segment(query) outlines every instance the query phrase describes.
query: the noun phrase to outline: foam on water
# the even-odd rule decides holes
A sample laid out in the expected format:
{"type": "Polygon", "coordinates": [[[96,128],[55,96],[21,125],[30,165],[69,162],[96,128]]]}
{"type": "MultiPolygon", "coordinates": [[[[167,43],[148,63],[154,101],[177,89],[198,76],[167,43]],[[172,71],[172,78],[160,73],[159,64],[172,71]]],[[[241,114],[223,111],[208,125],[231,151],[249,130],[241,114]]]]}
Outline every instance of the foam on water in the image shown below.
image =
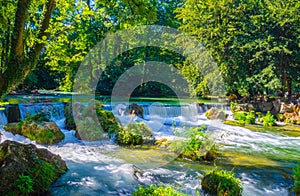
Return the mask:
{"type": "MultiPolygon", "coordinates": [[[[208,169],[214,166],[209,166],[195,162],[189,162],[173,161],[162,166],[148,169],[143,169],[143,175],[138,175],[134,173],[134,165],[138,165],[140,156],[136,155],[130,154],[130,150],[121,148],[110,141],[105,141],[87,142],[79,140],[75,137],[75,131],[70,131],[65,129],[63,110],[64,103],[52,103],[42,104],[20,104],[19,106],[21,115],[23,119],[28,115],[43,111],[47,113],[51,119],[55,121],[65,135],[65,139],[57,145],[46,146],[38,145],[38,147],[47,148],[52,152],[61,156],[66,162],[69,169],[52,187],[50,191],[52,195],[81,195],[85,194],[92,195],[131,195],[132,191],[140,184],[148,184],[155,183],[169,185],[176,187],[185,187],[182,191],[187,192],[192,195],[196,195],[196,190],[200,190],[201,178],[202,174],[208,169]],[[137,156],[132,158],[128,162],[128,156],[137,156]],[[123,156],[118,156],[118,153],[123,154],[123,156]]],[[[237,152],[242,152],[250,155],[260,154],[275,157],[279,155],[283,157],[288,155],[293,161],[299,160],[300,148],[300,138],[294,137],[288,137],[272,133],[266,133],[254,132],[244,128],[226,125],[218,121],[207,120],[203,113],[212,106],[195,104],[187,105],[181,108],[177,106],[156,104],[151,105],[143,105],[145,118],[137,120],[143,121],[154,130],[154,136],[158,139],[164,137],[171,139],[179,139],[174,133],[175,128],[179,131],[185,126],[196,126],[207,125],[209,130],[215,133],[217,143],[222,144],[222,149],[237,152]]],[[[237,167],[236,172],[241,179],[244,187],[243,195],[288,195],[291,182],[286,180],[287,170],[289,170],[290,165],[278,168],[271,167],[258,169],[254,167],[237,167]]],[[[34,142],[22,136],[9,133],[0,128],[2,135],[1,143],[6,140],[12,140],[27,144],[34,142]]],[[[130,122],[130,115],[120,115],[115,112],[114,113],[124,125],[130,122]]],[[[7,123],[7,119],[2,111],[0,111],[0,123],[3,125],[7,123]]],[[[114,107],[105,106],[106,109],[114,111],[114,107]]],[[[225,107],[220,105],[215,105],[215,107],[225,107]]],[[[231,115],[230,111],[224,111],[231,115]]],[[[285,162],[279,162],[281,164],[285,162]]]]}

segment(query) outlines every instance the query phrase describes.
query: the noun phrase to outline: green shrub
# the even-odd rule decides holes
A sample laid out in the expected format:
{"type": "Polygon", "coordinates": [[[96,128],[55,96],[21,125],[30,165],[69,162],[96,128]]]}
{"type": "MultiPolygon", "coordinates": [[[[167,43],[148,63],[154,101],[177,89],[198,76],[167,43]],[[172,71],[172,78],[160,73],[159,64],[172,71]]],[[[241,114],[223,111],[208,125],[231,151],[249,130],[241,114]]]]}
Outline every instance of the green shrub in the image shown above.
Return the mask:
{"type": "Polygon", "coordinates": [[[143,186],[140,186],[136,191],[131,194],[134,196],[186,196],[186,194],[178,192],[179,191],[173,190],[175,189],[171,187],[167,187],[159,186],[159,187],[155,185],[151,185],[147,187],[143,186]]]}
{"type": "Polygon", "coordinates": [[[140,145],[144,143],[144,141],[148,141],[153,138],[153,133],[151,129],[143,122],[137,123],[139,122],[134,122],[136,123],[130,123],[122,129],[119,130],[116,135],[117,143],[123,145],[140,145]]]}
{"type": "Polygon", "coordinates": [[[235,177],[233,172],[224,170],[219,170],[215,169],[211,171],[210,171],[203,176],[201,186],[202,184],[202,189],[210,193],[215,194],[219,196],[237,196],[242,195],[242,185],[240,179],[236,178],[235,177]]]}
{"type": "Polygon", "coordinates": [[[246,115],[245,123],[250,124],[255,124],[255,114],[251,112],[248,112],[246,115]]]}
{"type": "MultiPolygon", "coordinates": [[[[208,157],[206,156],[209,152],[214,147],[213,142],[209,140],[208,136],[204,133],[205,129],[205,126],[200,127],[191,127],[179,135],[186,138],[187,139],[175,141],[172,141],[170,145],[170,149],[179,155],[179,156],[193,160],[203,160],[208,157]]],[[[210,160],[214,159],[214,157],[210,156],[209,158],[210,160]]]]}
{"type": "Polygon", "coordinates": [[[263,125],[266,126],[271,126],[275,125],[276,120],[275,119],[274,117],[270,112],[269,110],[267,113],[263,118],[263,125]]]}
{"type": "Polygon", "coordinates": [[[232,112],[236,112],[236,108],[239,104],[235,102],[230,102],[230,108],[232,112]]]}
{"type": "Polygon", "coordinates": [[[297,166],[297,167],[293,169],[294,185],[293,191],[294,191],[296,195],[300,195],[300,165],[297,166]]]}
{"type": "Polygon", "coordinates": [[[234,115],[235,120],[242,121],[240,122],[245,122],[246,120],[246,112],[240,111],[239,112],[235,112],[234,115]]]}

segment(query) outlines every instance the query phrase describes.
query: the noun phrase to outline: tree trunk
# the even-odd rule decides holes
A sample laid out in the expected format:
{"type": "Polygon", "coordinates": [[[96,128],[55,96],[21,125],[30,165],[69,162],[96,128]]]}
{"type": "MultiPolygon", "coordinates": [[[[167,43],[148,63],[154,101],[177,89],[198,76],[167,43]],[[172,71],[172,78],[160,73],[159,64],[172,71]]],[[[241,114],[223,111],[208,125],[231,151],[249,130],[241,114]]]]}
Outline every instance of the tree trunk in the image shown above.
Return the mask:
{"type": "MultiPolygon", "coordinates": [[[[38,61],[40,53],[45,45],[43,41],[36,42],[34,46],[30,50],[26,59],[24,53],[24,32],[26,20],[28,15],[28,11],[31,0],[19,0],[17,7],[14,28],[11,40],[11,46],[7,69],[6,69],[2,75],[0,72],[0,95],[2,99],[5,95],[18,86],[35,67],[38,61]]],[[[44,37],[48,38],[50,32],[46,32],[49,26],[51,14],[55,7],[55,0],[47,0],[44,6],[43,12],[41,17],[40,26],[37,38],[42,41],[44,37]]]]}

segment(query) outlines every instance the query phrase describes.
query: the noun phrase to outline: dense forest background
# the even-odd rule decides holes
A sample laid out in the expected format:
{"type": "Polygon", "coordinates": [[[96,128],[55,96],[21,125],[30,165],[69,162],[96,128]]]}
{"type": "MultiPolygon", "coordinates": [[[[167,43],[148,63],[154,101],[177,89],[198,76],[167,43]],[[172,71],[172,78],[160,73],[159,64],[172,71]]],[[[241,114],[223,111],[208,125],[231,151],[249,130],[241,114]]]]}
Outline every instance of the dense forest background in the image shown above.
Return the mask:
{"type": "MultiPolygon", "coordinates": [[[[66,91],[71,91],[77,69],[90,50],[110,32],[114,32],[140,25],[160,25],[175,28],[197,37],[209,54],[207,58],[213,58],[218,66],[226,85],[226,95],[233,94],[244,97],[252,97],[266,94],[282,96],[286,94],[291,95],[300,92],[300,2],[296,0],[154,0],[58,0],[18,0],[1,0],[0,6],[0,93],[2,97],[14,89],[46,89],[66,91]]],[[[163,48],[149,47],[143,47],[123,53],[111,62],[104,71],[98,84],[97,91],[104,95],[110,95],[116,81],[126,70],[138,63],[150,61],[159,61],[174,65],[190,84],[190,96],[207,96],[211,94],[205,77],[198,67],[176,53],[163,48]]],[[[134,92],[134,96],[173,96],[172,90],[165,85],[155,82],[149,82],[139,86],[134,92]]],[[[120,39],[120,47],[124,45],[120,39]]],[[[116,46],[115,51],[121,50],[116,46]]]]}

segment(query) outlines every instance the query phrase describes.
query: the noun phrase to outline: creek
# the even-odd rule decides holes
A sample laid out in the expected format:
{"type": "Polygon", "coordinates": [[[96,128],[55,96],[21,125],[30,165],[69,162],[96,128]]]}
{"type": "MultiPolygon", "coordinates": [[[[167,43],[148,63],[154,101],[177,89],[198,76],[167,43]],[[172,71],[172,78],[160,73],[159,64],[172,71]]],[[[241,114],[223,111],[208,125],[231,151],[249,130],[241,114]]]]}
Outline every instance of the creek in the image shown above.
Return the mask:
{"type": "MultiPolygon", "coordinates": [[[[78,140],[75,136],[75,131],[65,130],[64,101],[50,98],[50,100],[44,100],[33,103],[23,102],[18,104],[21,120],[30,115],[43,111],[49,113],[52,120],[56,122],[65,135],[65,139],[58,144],[46,146],[35,144],[41,148],[46,148],[52,152],[61,156],[66,162],[69,169],[59,180],[52,185],[48,195],[130,195],[140,184],[160,184],[172,186],[179,190],[194,196],[198,190],[202,194],[201,188],[201,178],[205,172],[216,167],[229,170],[233,170],[237,177],[241,179],[243,186],[243,195],[247,196],[260,195],[290,195],[290,190],[293,185],[292,170],[300,161],[300,137],[290,137],[274,133],[264,133],[252,131],[241,127],[226,125],[217,120],[209,120],[204,116],[205,111],[211,107],[223,108],[230,116],[231,112],[226,104],[187,104],[181,105],[152,102],[134,102],[142,105],[144,112],[144,122],[153,129],[156,140],[165,137],[169,139],[176,138],[173,130],[179,130],[186,126],[199,126],[206,125],[211,137],[220,148],[222,155],[213,163],[203,163],[182,159],[178,159],[176,155],[170,152],[160,149],[143,147],[139,148],[131,148],[121,147],[108,140],[90,142],[78,140]]],[[[6,132],[1,126],[0,130],[2,134],[1,142],[9,139],[23,143],[36,143],[24,137],[6,132]]],[[[112,105],[104,103],[106,109],[112,111],[122,124],[128,124],[130,117],[126,115],[120,115],[117,111],[118,105],[112,105]]],[[[0,111],[0,124],[5,125],[7,121],[4,111],[0,111]]]]}

